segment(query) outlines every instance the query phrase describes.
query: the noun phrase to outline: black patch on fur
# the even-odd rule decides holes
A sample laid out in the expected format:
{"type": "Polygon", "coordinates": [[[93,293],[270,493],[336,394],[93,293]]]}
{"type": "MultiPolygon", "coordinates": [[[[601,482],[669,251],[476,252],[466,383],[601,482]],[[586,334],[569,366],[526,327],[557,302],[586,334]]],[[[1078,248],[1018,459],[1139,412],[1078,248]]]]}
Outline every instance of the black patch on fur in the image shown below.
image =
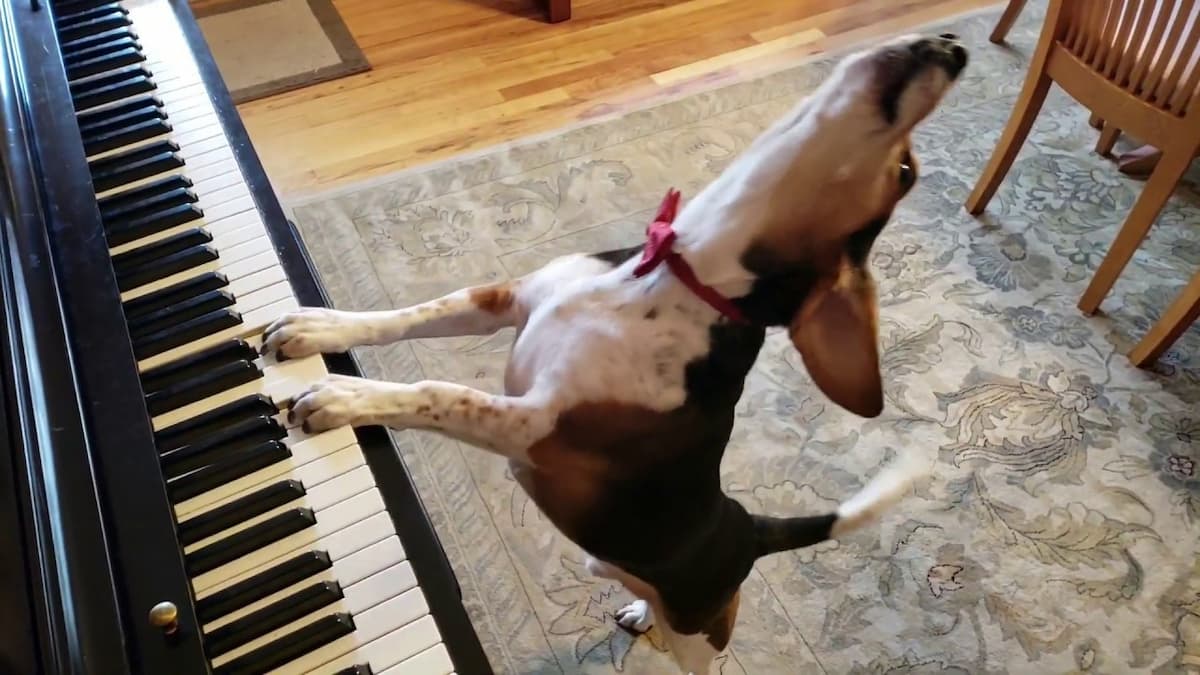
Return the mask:
{"type": "Polygon", "coordinates": [[[652,307],[645,313],[644,318],[650,320],[656,319],[658,316],[658,308],[652,307]]]}
{"type": "Polygon", "coordinates": [[[748,294],[734,300],[735,305],[753,322],[766,326],[786,326],[820,277],[818,270],[805,264],[788,263],[766,247],[751,247],[742,257],[741,265],[757,276],[748,294]]]}
{"type": "Polygon", "coordinates": [[[757,555],[761,556],[810,546],[829,539],[832,527],[837,520],[836,512],[822,515],[790,517],[776,517],[756,515],[752,516],[756,538],[757,555]]]}
{"type": "Polygon", "coordinates": [[[597,253],[589,254],[590,257],[603,261],[614,267],[618,267],[626,262],[631,258],[640,254],[644,247],[643,243],[630,247],[597,253]]]}
{"type": "Polygon", "coordinates": [[[866,265],[869,254],[875,240],[890,219],[890,213],[874,220],[858,231],[851,235],[847,241],[846,250],[852,264],[859,267],[866,265]]]}

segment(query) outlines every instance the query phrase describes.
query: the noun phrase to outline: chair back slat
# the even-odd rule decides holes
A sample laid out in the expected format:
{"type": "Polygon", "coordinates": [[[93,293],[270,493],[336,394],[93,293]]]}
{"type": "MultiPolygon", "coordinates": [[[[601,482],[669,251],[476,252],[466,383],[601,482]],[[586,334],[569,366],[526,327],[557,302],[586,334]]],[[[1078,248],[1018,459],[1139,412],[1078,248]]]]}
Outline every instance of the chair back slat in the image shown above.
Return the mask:
{"type": "Polygon", "coordinates": [[[1117,30],[1123,15],[1123,3],[1118,1],[1104,2],[1105,17],[1100,29],[1095,52],[1087,57],[1087,62],[1098,72],[1103,72],[1109,55],[1115,53],[1114,44],[1117,34],[1117,30]]]}
{"type": "Polygon", "coordinates": [[[1185,114],[1200,82],[1200,25],[1197,0],[1063,0],[1057,18],[1062,24],[1055,34],[1055,41],[1103,78],[1162,111],[1177,115],[1185,114]]]}
{"type": "Polygon", "coordinates": [[[1102,66],[1098,69],[1107,79],[1114,80],[1121,64],[1129,59],[1129,51],[1131,44],[1138,33],[1140,15],[1144,14],[1148,23],[1150,13],[1146,3],[1134,2],[1125,2],[1117,29],[1112,37],[1108,42],[1111,46],[1102,66]]]}
{"type": "Polygon", "coordinates": [[[1139,61],[1140,55],[1145,51],[1152,20],[1156,15],[1154,3],[1142,2],[1132,2],[1128,5],[1137,7],[1137,21],[1130,24],[1131,29],[1121,48],[1119,63],[1115,71],[1109,75],[1109,79],[1119,86],[1125,88],[1134,67],[1139,61]]]}
{"type": "Polygon", "coordinates": [[[1171,75],[1180,62],[1190,55],[1181,55],[1179,48],[1183,39],[1188,16],[1195,3],[1195,0],[1184,0],[1173,3],[1162,3],[1164,13],[1171,12],[1170,28],[1158,51],[1153,63],[1135,92],[1142,99],[1151,103],[1157,103],[1154,96],[1158,89],[1159,84],[1171,75]],[[1175,5],[1169,8],[1164,5],[1175,5]]]}

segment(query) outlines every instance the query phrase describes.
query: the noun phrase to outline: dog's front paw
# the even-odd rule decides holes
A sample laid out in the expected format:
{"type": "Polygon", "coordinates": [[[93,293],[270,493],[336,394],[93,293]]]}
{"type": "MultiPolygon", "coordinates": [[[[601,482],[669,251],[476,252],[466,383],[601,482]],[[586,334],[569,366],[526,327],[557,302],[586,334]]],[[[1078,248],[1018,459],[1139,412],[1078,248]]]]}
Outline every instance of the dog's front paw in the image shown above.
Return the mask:
{"type": "Polygon", "coordinates": [[[323,308],[302,308],[285,314],[269,325],[263,334],[261,353],[266,354],[274,353],[283,358],[299,358],[316,354],[345,352],[350,348],[366,341],[366,325],[355,313],[323,308]]]}
{"type": "Polygon", "coordinates": [[[618,624],[625,628],[641,633],[648,631],[653,624],[653,614],[651,608],[646,600],[639,599],[618,610],[615,615],[618,624]]]}
{"type": "Polygon", "coordinates": [[[373,423],[385,395],[383,383],[368,379],[335,375],[329,375],[295,398],[288,413],[288,422],[300,424],[305,432],[313,433],[345,425],[359,426],[373,423]]]}

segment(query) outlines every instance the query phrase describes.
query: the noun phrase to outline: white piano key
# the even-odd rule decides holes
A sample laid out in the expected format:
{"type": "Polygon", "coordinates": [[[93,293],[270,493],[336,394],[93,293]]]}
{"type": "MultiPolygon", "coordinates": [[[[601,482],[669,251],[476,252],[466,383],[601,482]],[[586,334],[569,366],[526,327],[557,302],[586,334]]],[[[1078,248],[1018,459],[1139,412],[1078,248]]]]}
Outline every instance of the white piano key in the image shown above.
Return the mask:
{"type": "MultiPolygon", "coordinates": [[[[213,665],[218,667],[292,633],[307,625],[324,617],[341,612],[349,613],[355,620],[357,634],[357,616],[363,616],[373,607],[383,602],[403,597],[406,592],[413,591],[420,593],[410,563],[403,562],[343,590],[345,596],[338,601],[237,648],[213,660],[213,665]]],[[[413,603],[409,602],[407,608],[409,612],[413,611],[413,603]]]]}
{"type": "Polygon", "coordinates": [[[264,369],[261,377],[254,380],[154,417],[152,423],[155,430],[159,430],[246,396],[262,394],[277,402],[297,395],[328,374],[323,360],[318,354],[300,359],[285,361],[264,369]]]}
{"type": "MultiPolygon", "coordinates": [[[[208,232],[216,238],[233,231],[251,228],[255,236],[266,233],[266,229],[262,222],[257,210],[251,209],[216,220],[212,220],[205,217],[142,237],[110,248],[110,255],[114,255],[145,246],[187,230],[198,228],[208,232]]],[[[248,240],[254,237],[243,237],[243,241],[248,240]]],[[[217,247],[218,253],[222,249],[217,247]]]]}
{"type": "MultiPolygon", "coordinates": [[[[316,521],[312,526],[210,571],[192,578],[193,586],[197,594],[222,585],[230,580],[244,576],[246,572],[266,566],[272,561],[320,546],[318,542],[353,526],[365,522],[374,515],[381,514],[387,516],[382,499],[377,489],[373,489],[330,507],[317,516],[316,521]]],[[[383,539],[379,537],[370,541],[351,541],[352,550],[346,551],[345,556],[383,539]]]]}
{"type": "MultiPolygon", "coordinates": [[[[383,675],[454,675],[454,667],[447,650],[444,644],[439,643],[412,657],[401,662],[393,667],[383,670],[373,668],[373,672],[383,675]]],[[[429,621],[422,630],[427,631],[436,631],[436,625],[429,626],[433,619],[429,616],[429,621]]],[[[413,639],[420,642],[427,639],[426,635],[422,635],[413,639]]],[[[427,619],[423,619],[416,623],[424,623],[427,619]]]]}
{"type": "MultiPolygon", "coordinates": [[[[298,310],[300,306],[294,296],[241,314],[241,323],[147,358],[138,362],[139,373],[177,360],[216,345],[238,338],[245,338],[262,333],[281,314],[298,310]]],[[[231,283],[226,289],[236,298],[249,292],[240,292],[235,284],[231,283]]]]}
{"type": "Polygon", "coordinates": [[[325,432],[300,443],[288,443],[292,456],[284,460],[179,503],[174,509],[178,519],[185,519],[207,510],[221,506],[281,478],[290,478],[301,481],[306,485],[317,485],[365,465],[365,460],[352,432],[348,426],[325,432]]]}
{"type": "MultiPolygon", "coordinates": [[[[395,532],[389,514],[385,511],[373,515],[365,520],[324,538],[300,551],[322,551],[327,554],[331,562],[336,562],[394,536],[395,532]]],[[[254,575],[268,570],[298,553],[292,552],[265,562],[257,567],[225,580],[205,590],[203,594],[197,592],[197,597],[208,595],[241,582],[254,575]]]]}
{"type": "Polygon", "coordinates": [[[358,665],[368,664],[373,673],[381,673],[394,666],[398,672],[415,673],[439,673],[443,675],[452,671],[453,666],[441,643],[442,639],[432,616],[426,616],[346,653],[331,661],[320,666],[320,672],[329,674],[358,665]]]}
{"type": "Polygon", "coordinates": [[[315,485],[305,485],[305,494],[300,497],[257,516],[253,517],[184,547],[184,552],[189,553],[233,535],[281,513],[295,508],[306,507],[318,513],[338,503],[375,487],[375,483],[370,472],[353,471],[315,485]]]}
{"type": "Polygon", "coordinates": [[[143,296],[192,278],[213,272],[221,272],[231,281],[272,266],[280,266],[270,238],[264,235],[254,242],[253,247],[248,243],[238,250],[217,251],[218,258],[121,293],[122,302],[143,296]]]}
{"type": "MultiPolygon", "coordinates": [[[[398,537],[391,536],[330,564],[330,568],[308,577],[297,583],[267,596],[238,610],[222,616],[203,626],[204,633],[210,632],[283,599],[310,585],[324,581],[336,581],[344,588],[406,560],[406,554],[398,537]]],[[[362,467],[361,471],[369,471],[368,467],[362,467]]]]}
{"type": "MultiPolygon", "coordinates": [[[[361,649],[371,642],[424,618],[433,621],[427,602],[420,588],[415,587],[354,617],[355,631],[270,672],[289,675],[310,672],[336,659],[361,649]]],[[[404,644],[413,648],[414,654],[432,645],[428,644],[422,645],[423,640],[418,638],[404,644]]]]}

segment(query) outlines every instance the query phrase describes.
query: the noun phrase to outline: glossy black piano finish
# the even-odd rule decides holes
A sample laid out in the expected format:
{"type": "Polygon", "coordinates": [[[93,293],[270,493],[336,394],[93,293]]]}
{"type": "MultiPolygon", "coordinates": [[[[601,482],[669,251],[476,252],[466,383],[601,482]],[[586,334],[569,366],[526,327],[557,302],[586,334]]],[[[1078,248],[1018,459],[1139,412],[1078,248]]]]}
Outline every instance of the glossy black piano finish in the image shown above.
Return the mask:
{"type": "MultiPolygon", "coordinates": [[[[0,381],[0,427],[7,445],[0,463],[0,530],[10,534],[0,552],[4,584],[0,599],[0,673],[210,673],[176,521],[162,471],[115,272],[55,29],[56,7],[78,12],[87,0],[58,3],[0,0],[0,216],[2,377],[0,381]],[[150,609],[163,601],[178,609],[178,627],[168,635],[149,620],[150,609]]],[[[461,604],[457,585],[397,451],[385,429],[356,429],[357,438],[459,674],[492,672],[461,604]]],[[[304,305],[328,305],[299,237],[283,214],[185,0],[169,2],[188,41],[178,48],[189,50],[197,61],[210,99],[297,298],[304,305]]],[[[351,356],[325,357],[330,372],[359,374],[351,356]]]]}

